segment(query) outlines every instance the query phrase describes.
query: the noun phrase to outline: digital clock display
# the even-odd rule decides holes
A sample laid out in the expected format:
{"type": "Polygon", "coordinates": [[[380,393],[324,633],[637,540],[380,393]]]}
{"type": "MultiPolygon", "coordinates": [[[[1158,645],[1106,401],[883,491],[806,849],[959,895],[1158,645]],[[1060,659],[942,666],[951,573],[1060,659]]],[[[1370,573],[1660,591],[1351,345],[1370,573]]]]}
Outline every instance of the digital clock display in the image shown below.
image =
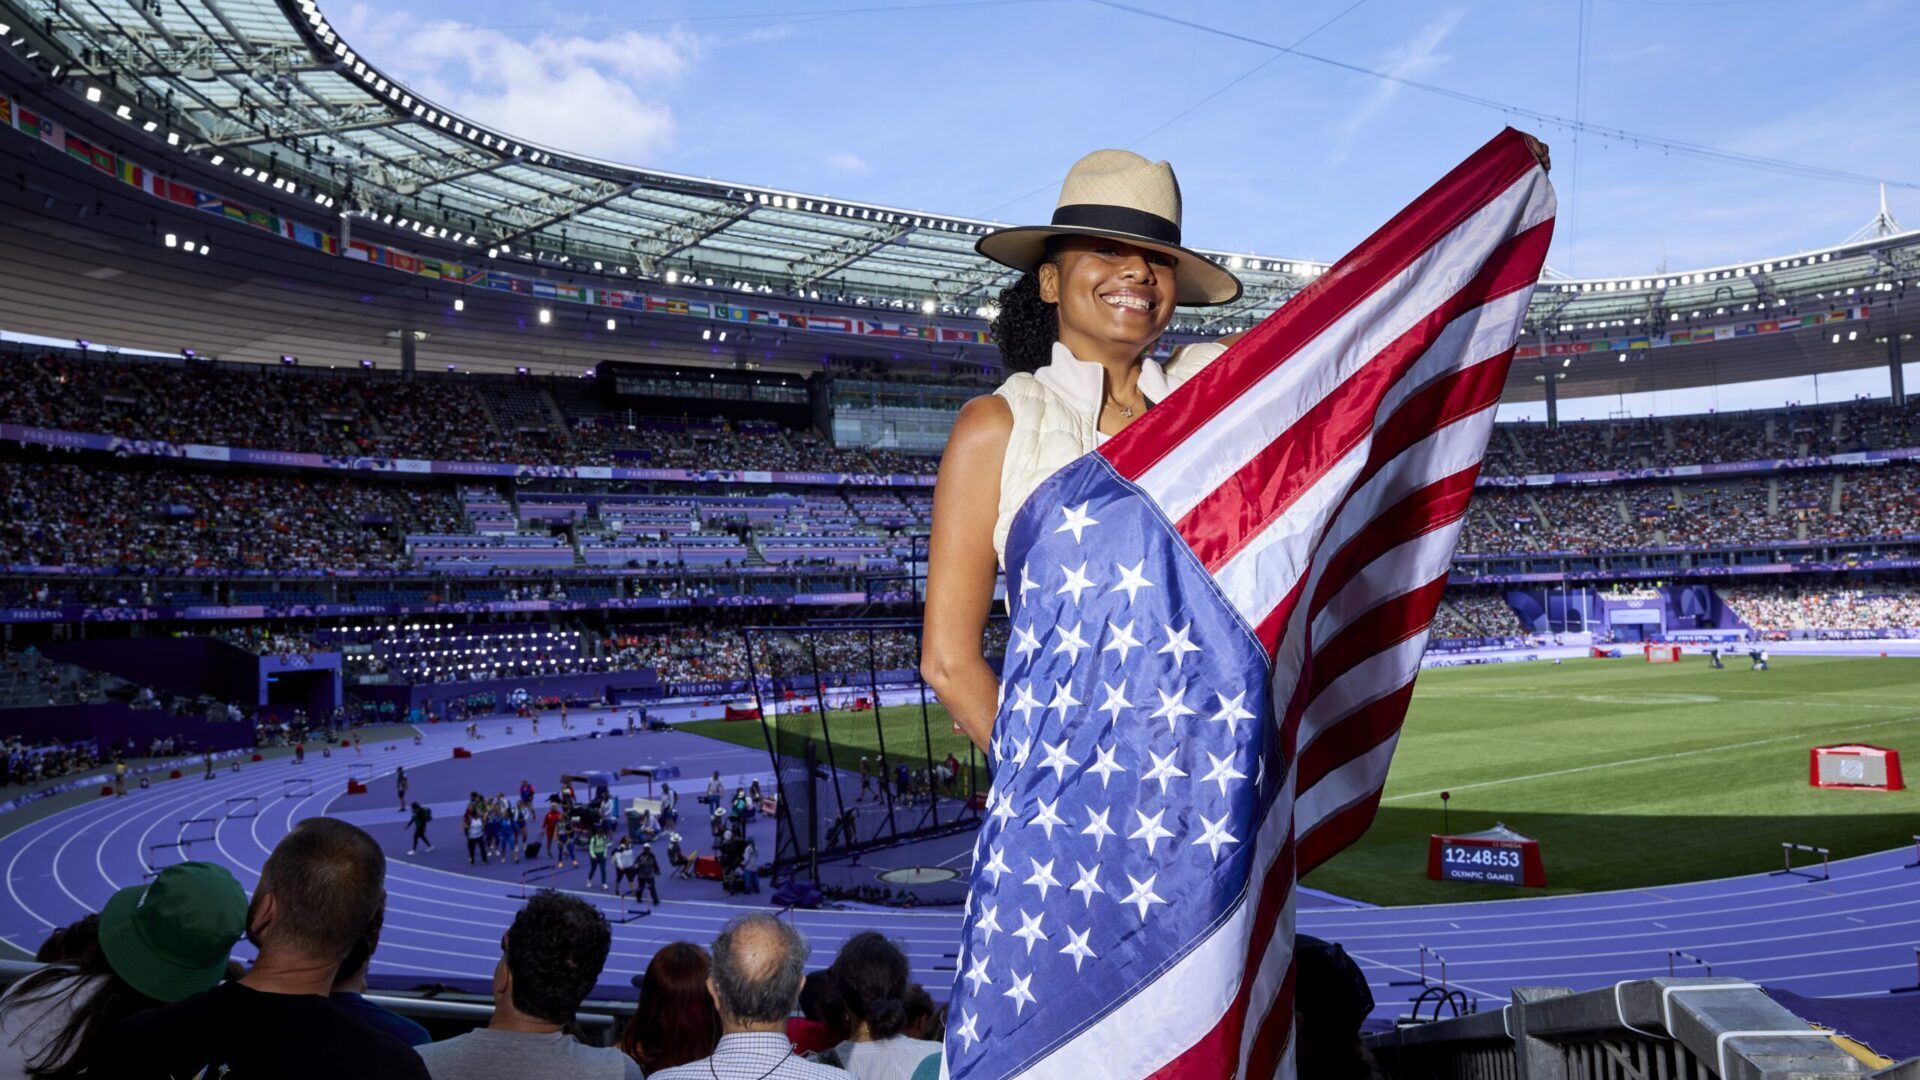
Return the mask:
{"type": "Polygon", "coordinates": [[[1452,843],[1441,846],[1440,868],[1442,880],[1462,881],[1520,885],[1524,883],[1522,852],[1518,847],[1487,845],[1466,845],[1452,843]]]}

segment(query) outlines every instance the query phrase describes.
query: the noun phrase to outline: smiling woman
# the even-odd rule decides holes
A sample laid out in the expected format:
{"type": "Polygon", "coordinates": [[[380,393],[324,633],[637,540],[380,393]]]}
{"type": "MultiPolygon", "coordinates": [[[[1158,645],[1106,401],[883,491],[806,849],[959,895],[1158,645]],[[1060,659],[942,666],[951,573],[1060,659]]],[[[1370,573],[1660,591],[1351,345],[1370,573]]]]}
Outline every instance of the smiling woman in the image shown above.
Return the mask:
{"type": "Polygon", "coordinates": [[[1120,431],[1224,351],[1225,342],[1186,346],[1164,367],[1147,357],[1171,320],[1177,305],[1218,305],[1238,298],[1242,287],[1233,274],[1180,244],[1181,195],[1172,167],[1123,150],[1100,150],[1083,157],[1068,174],[1051,224],[998,230],[978,243],[979,252],[1024,274],[1001,294],[993,334],[1012,376],[994,394],[968,402],[951,432],[936,488],[931,540],[922,672],[963,731],[983,749],[990,739],[998,698],[997,678],[980,649],[1011,519],[1041,481],[1120,431]]]}

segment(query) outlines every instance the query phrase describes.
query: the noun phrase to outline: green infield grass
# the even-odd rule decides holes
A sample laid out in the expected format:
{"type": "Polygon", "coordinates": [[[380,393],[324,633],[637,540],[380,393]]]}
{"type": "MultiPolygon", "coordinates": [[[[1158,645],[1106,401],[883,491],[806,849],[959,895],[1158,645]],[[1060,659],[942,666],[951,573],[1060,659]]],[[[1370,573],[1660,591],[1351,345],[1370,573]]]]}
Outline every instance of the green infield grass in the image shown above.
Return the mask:
{"type": "MultiPolygon", "coordinates": [[[[1678,665],[1648,664],[1639,658],[1503,664],[1430,670],[1422,674],[1394,758],[1377,821],[1362,840],[1307,877],[1306,885],[1382,905],[1443,902],[1556,892],[1648,887],[1780,868],[1782,841],[1827,847],[1835,859],[1910,844],[1920,829],[1920,789],[1889,793],[1816,789],[1807,784],[1809,747],[1860,741],[1901,750],[1910,776],[1920,769],[1920,659],[1775,657],[1770,672],[1750,672],[1745,657],[1731,657],[1725,670],[1709,670],[1705,656],[1688,653],[1678,665]],[[1500,822],[1540,840],[1548,881],[1545,891],[1427,880],[1428,837],[1443,831],[1442,790],[1451,793],[1446,828],[1465,834],[1500,822]]],[[[919,706],[886,708],[877,731],[871,713],[829,713],[827,729],[843,766],[885,745],[890,760],[924,762],[927,750],[919,706]]],[[[767,744],[759,723],[710,721],[680,727],[763,750],[767,744]]],[[[928,719],[935,759],[951,750],[965,762],[969,745],[935,704],[928,719]]],[[[788,729],[819,736],[816,718],[788,729]]]]}

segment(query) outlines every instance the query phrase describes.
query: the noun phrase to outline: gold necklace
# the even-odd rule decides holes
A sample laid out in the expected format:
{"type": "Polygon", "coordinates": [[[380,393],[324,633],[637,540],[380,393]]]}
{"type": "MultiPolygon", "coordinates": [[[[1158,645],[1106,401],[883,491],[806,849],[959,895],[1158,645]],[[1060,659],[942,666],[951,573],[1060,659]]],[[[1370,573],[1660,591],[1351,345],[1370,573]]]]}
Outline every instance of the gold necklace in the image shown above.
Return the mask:
{"type": "Polygon", "coordinates": [[[1119,411],[1123,418],[1131,419],[1134,415],[1134,408],[1122,404],[1110,396],[1107,396],[1107,403],[1119,411]]]}

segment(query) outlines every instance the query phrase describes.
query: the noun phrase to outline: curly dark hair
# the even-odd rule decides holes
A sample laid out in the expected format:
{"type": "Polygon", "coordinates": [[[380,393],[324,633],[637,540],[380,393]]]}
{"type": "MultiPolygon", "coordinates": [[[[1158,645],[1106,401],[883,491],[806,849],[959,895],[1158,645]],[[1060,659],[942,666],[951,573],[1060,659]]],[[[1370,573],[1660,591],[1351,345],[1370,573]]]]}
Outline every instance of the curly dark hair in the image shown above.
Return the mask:
{"type": "Polygon", "coordinates": [[[577,898],[547,890],[537,893],[516,916],[507,934],[506,962],[512,977],[511,1003],[523,1014],[550,1023],[571,1023],[580,1004],[595,985],[611,948],[611,929],[599,910],[577,898]]]}
{"type": "MultiPolygon", "coordinates": [[[[999,312],[990,324],[991,335],[1001,354],[1004,366],[1010,372],[1034,372],[1050,363],[1052,347],[1058,337],[1058,315],[1056,306],[1041,299],[1038,272],[1026,272],[1013,284],[1002,290],[998,302],[999,312]]],[[[1055,254],[1050,244],[1047,259],[1052,260],[1055,254]]]]}
{"type": "Polygon", "coordinates": [[[866,1023],[870,1037],[877,1040],[889,1038],[901,1032],[907,1021],[908,961],[899,947],[878,932],[866,931],[853,936],[843,945],[830,970],[835,1003],[844,1014],[846,1030],[851,1030],[860,1022],[866,1023]]]}

